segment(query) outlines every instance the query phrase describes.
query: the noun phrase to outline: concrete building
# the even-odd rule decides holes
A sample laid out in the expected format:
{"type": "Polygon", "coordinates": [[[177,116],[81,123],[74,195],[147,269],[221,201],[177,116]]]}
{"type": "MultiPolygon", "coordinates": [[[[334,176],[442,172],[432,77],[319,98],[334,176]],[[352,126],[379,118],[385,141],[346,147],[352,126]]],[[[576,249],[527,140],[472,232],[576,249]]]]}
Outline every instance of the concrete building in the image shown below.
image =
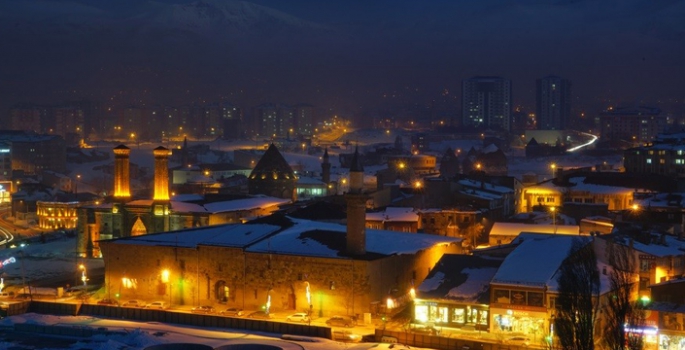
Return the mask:
{"type": "Polygon", "coordinates": [[[570,121],[571,115],[571,82],[560,77],[551,75],[536,80],[536,111],[537,129],[542,130],[564,130],[570,121]]]}
{"type": "Polygon", "coordinates": [[[624,165],[625,171],[629,173],[648,174],[660,174],[675,177],[685,177],[685,133],[678,133],[669,135],[659,134],[653,143],[638,147],[628,149],[624,151],[624,165]]]}
{"type": "Polygon", "coordinates": [[[613,141],[624,141],[634,145],[639,145],[651,142],[656,138],[658,134],[664,132],[667,125],[667,117],[661,114],[661,110],[655,107],[640,106],[636,107],[624,107],[610,108],[599,114],[599,128],[602,140],[613,141]]]}
{"type": "Polygon", "coordinates": [[[61,136],[55,135],[43,135],[30,132],[5,130],[0,132],[0,143],[9,145],[9,156],[11,160],[11,169],[14,171],[21,170],[27,175],[39,174],[45,170],[50,170],[59,173],[66,173],[66,145],[64,140],[61,136]]]}
{"type": "Polygon", "coordinates": [[[495,128],[509,131],[511,119],[511,81],[500,77],[494,77],[476,76],[462,82],[462,107],[463,125],[467,126],[495,128]]]}

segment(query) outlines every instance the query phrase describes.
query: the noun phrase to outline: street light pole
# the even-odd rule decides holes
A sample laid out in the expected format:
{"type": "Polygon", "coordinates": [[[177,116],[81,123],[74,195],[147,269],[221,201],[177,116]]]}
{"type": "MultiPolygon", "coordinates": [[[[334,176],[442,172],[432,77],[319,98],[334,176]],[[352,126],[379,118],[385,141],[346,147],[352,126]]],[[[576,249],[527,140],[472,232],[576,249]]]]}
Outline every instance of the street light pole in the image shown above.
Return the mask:
{"type": "Polygon", "coordinates": [[[86,266],[83,264],[82,263],[79,267],[82,272],[81,281],[82,279],[83,285],[85,288],[87,285],[87,279],[86,266]]]}

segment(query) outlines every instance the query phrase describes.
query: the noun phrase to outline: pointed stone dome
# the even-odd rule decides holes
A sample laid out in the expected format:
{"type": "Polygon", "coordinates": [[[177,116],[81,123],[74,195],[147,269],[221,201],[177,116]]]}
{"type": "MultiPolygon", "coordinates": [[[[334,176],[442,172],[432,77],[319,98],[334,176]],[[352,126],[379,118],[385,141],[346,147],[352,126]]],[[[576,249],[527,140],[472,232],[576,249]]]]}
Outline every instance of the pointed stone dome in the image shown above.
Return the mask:
{"type": "Polygon", "coordinates": [[[290,166],[274,144],[272,143],[257,164],[248,177],[248,189],[250,194],[261,194],[279,198],[291,199],[295,200],[295,190],[297,179],[294,172],[290,166]]]}
{"type": "Polygon", "coordinates": [[[249,179],[252,180],[262,180],[271,179],[275,180],[282,179],[294,179],[295,177],[293,170],[279,151],[276,146],[272,143],[257,164],[250,174],[249,179]]]}

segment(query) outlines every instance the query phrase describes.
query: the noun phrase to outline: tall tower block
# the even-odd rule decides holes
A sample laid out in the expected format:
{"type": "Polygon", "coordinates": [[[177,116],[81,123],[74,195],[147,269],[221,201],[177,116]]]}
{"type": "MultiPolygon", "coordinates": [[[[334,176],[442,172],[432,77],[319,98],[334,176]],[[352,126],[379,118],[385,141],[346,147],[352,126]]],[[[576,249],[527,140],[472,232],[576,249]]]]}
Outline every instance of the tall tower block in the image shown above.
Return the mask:
{"type": "Polygon", "coordinates": [[[154,155],[154,193],[153,200],[157,202],[170,200],[169,193],[169,180],[168,159],[170,152],[168,149],[160,146],[154,149],[153,153],[154,155]]]}
{"type": "Polygon", "coordinates": [[[114,198],[118,201],[127,201],[131,198],[130,189],[130,169],[129,165],[130,149],[124,145],[120,145],[114,148],[115,161],[114,168],[114,198]]]}

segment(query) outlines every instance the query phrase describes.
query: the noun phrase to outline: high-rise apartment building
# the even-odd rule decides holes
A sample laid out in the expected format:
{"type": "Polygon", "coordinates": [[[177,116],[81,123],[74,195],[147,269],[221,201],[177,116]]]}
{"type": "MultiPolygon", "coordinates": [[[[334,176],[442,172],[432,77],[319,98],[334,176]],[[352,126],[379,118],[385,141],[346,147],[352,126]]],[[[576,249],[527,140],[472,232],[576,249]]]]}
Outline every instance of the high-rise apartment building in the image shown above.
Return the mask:
{"type": "Polygon", "coordinates": [[[536,107],[537,129],[544,130],[564,130],[570,121],[571,113],[571,81],[557,76],[547,76],[537,80],[536,89],[536,107]]]}
{"type": "Polygon", "coordinates": [[[661,111],[658,107],[639,106],[637,107],[624,107],[610,108],[599,114],[601,138],[606,141],[623,141],[637,145],[651,142],[656,138],[658,134],[664,132],[667,125],[667,116],[661,115],[661,111]]]}
{"type": "Polygon", "coordinates": [[[462,88],[462,107],[463,125],[476,127],[483,126],[510,131],[511,109],[511,81],[500,77],[492,77],[478,76],[463,81],[462,88]]]}

